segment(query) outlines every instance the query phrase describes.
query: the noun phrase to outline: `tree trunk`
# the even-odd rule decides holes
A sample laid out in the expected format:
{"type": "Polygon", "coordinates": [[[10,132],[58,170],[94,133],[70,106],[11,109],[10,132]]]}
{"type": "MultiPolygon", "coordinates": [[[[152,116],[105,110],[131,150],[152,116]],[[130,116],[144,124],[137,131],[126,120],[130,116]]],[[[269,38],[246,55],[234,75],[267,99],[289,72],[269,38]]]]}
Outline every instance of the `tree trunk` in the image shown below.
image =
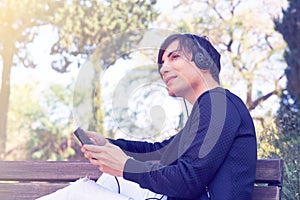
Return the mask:
{"type": "Polygon", "coordinates": [[[3,54],[3,63],[2,78],[0,96],[0,158],[3,158],[6,148],[7,128],[7,121],[9,104],[10,86],[10,76],[12,64],[13,56],[13,50],[10,48],[3,48],[7,51],[3,54]],[[8,50],[11,49],[11,51],[8,50]]]}

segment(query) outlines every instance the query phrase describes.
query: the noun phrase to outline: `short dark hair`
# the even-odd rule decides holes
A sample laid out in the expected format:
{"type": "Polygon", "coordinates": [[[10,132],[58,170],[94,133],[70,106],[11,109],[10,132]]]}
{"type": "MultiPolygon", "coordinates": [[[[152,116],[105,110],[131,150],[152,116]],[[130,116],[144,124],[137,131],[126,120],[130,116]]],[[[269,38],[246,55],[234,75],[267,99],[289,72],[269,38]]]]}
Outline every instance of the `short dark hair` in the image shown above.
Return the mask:
{"type": "Polygon", "coordinates": [[[183,51],[185,53],[192,53],[193,58],[195,54],[197,50],[198,49],[193,47],[196,45],[200,45],[208,54],[212,60],[214,64],[211,68],[209,68],[211,74],[214,79],[219,83],[219,73],[221,69],[220,59],[221,55],[219,53],[212,45],[206,37],[201,37],[196,35],[188,34],[173,34],[169,36],[168,36],[161,45],[161,46],[158,53],[158,61],[157,59],[158,67],[159,72],[162,66],[162,58],[164,53],[167,48],[173,41],[178,40],[179,44],[178,49],[183,51]]]}

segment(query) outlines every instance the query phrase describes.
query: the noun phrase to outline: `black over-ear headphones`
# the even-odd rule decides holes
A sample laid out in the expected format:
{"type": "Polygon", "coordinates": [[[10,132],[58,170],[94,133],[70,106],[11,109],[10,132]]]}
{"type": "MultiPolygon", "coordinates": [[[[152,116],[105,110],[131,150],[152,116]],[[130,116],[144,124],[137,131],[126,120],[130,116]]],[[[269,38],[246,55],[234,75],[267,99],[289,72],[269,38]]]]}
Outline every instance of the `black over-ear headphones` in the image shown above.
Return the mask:
{"type": "Polygon", "coordinates": [[[208,52],[199,44],[198,40],[195,35],[191,34],[183,34],[186,36],[192,39],[196,45],[195,44],[196,49],[193,50],[193,56],[192,60],[196,65],[198,67],[203,70],[207,70],[211,68],[214,63],[214,62],[208,52]]]}

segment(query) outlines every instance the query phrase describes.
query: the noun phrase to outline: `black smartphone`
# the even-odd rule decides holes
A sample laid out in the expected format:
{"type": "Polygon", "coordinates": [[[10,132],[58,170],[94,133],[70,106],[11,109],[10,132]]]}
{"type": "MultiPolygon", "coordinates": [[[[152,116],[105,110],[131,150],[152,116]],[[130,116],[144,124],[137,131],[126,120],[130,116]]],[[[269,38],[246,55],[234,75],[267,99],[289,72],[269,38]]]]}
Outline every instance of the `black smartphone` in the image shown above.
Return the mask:
{"type": "Polygon", "coordinates": [[[81,143],[82,145],[87,144],[94,144],[91,140],[87,135],[84,130],[82,130],[79,126],[74,132],[74,134],[81,143]]]}

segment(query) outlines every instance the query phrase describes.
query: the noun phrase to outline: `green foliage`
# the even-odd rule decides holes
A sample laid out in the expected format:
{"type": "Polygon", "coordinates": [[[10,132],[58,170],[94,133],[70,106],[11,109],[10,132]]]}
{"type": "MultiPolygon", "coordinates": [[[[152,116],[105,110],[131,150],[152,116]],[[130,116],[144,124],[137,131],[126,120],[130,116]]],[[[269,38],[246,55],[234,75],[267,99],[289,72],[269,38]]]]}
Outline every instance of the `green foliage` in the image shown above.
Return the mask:
{"type": "Polygon", "coordinates": [[[279,139],[278,138],[278,131],[275,123],[274,122],[273,116],[264,116],[264,119],[259,119],[261,120],[256,119],[256,123],[255,125],[256,129],[257,137],[257,143],[258,147],[257,150],[258,158],[272,158],[277,157],[278,159],[278,150],[274,147],[275,140],[279,139]],[[260,123],[257,122],[258,120],[260,123]]]}
{"type": "Polygon", "coordinates": [[[299,44],[300,36],[300,0],[289,0],[289,7],[285,10],[283,10],[283,18],[275,20],[275,27],[282,35],[287,45],[284,56],[287,66],[285,72],[287,79],[287,89],[282,92],[280,108],[276,117],[276,120],[279,131],[279,137],[275,144],[276,147],[279,151],[279,156],[283,157],[285,162],[285,180],[283,188],[284,196],[287,199],[295,200],[300,198],[300,157],[300,86],[300,42],[299,44]]]}
{"type": "Polygon", "coordinates": [[[85,112],[90,112],[78,123],[86,125],[85,128],[103,133],[103,120],[104,114],[102,108],[101,88],[98,82],[102,70],[115,63],[118,58],[127,58],[133,45],[141,39],[142,35],[132,33],[138,30],[145,30],[149,25],[157,16],[154,7],[157,1],[151,0],[127,0],[123,1],[113,0],[105,0],[101,1],[95,0],[75,0],[66,2],[63,7],[57,8],[57,13],[53,18],[53,23],[56,27],[58,32],[58,41],[52,46],[51,54],[56,55],[60,58],[53,63],[52,68],[59,72],[67,72],[70,64],[75,61],[82,65],[82,60],[87,60],[93,67],[93,76],[89,79],[93,81],[87,86],[76,85],[74,104],[79,113],[82,107],[86,103],[91,105],[85,108],[85,112]],[[87,90],[82,90],[76,91],[76,89],[86,87],[87,90]]]}
{"type": "Polygon", "coordinates": [[[6,156],[6,159],[22,159],[57,160],[64,160],[72,158],[79,149],[71,133],[71,115],[72,91],[70,87],[66,87],[59,85],[50,85],[49,89],[41,91],[36,85],[40,85],[36,82],[17,85],[13,85],[11,99],[11,108],[9,114],[9,125],[8,144],[10,150],[6,156]]]}
{"type": "Polygon", "coordinates": [[[281,100],[281,104],[276,117],[276,121],[279,131],[278,138],[275,142],[275,147],[278,151],[278,155],[284,159],[285,165],[285,173],[283,190],[285,198],[289,200],[295,200],[300,198],[299,188],[300,184],[300,156],[299,158],[300,152],[300,107],[297,105],[295,97],[290,95],[286,89],[282,94],[281,100]]]}
{"type": "Polygon", "coordinates": [[[8,124],[7,147],[8,151],[6,152],[5,159],[21,160],[26,159],[30,156],[26,151],[26,147],[27,143],[30,138],[30,132],[32,124],[42,118],[44,112],[39,104],[40,99],[38,95],[37,89],[35,87],[35,82],[31,84],[15,85],[12,86],[11,90],[12,96],[11,94],[10,102],[11,106],[8,115],[8,124]]]}
{"type": "Polygon", "coordinates": [[[31,130],[30,134],[30,139],[27,147],[33,159],[48,160],[60,160],[67,159],[75,154],[75,151],[72,146],[73,140],[71,133],[72,132],[71,128],[72,118],[71,111],[72,113],[72,91],[70,87],[65,88],[64,86],[60,85],[51,85],[49,89],[42,92],[40,104],[44,111],[42,116],[39,120],[35,122],[31,130]]]}
{"type": "MultiPolygon", "coordinates": [[[[295,164],[285,163],[284,164],[284,180],[285,182],[283,184],[283,199],[288,200],[299,200],[299,174],[297,178],[297,168],[295,168],[295,164]]],[[[298,160],[299,162],[299,159],[298,160]]],[[[299,166],[299,163],[298,164],[299,166]]]]}
{"type": "Polygon", "coordinates": [[[299,13],[300,7],[300,0],[289,0],[289,6],[287,10],[283,10],[283,16],[282,20],[276,19],[275,24],[276,30],[281,33],[288,47],[285,52],[284,56],[287,64],[288,65],[285,72],[288,80],[287,87],[290,93],[295,96],[300,105],[300,89],[299,85],[300,81],[300,42],[299,44],[300,36],[300,11],[299,13]]]}
{"type": "Polygon", "coordinates": [[[6,150],[6,143],[7,115],[9,107],[10,85],[10,73],[13,66],[36,67],[27,48],[27,44],[31,43],[37,34],[38,29],[37,27],[49,23],[49,18],[55,11],[54,7],[58,7],[59,1],[46,0],[0,0],[0,55],[1,65],[3,62],[2,73],[2,77],[0,88],[1,88],[0,93],[0,135],[1,139],[0,144],[0,159],[6,150]]]}
{"type": "Polygon", "coordinates": [[[141,29],[146,29],[152,21],[156,18],[157,14],[154,9],[156,1],[150,0],[127,0],[123,1],[115,0],[105,0],[101,1],[97,0],[71,0],[64,4],[64,6],[57,8],[57,13],[53,18],[53,24],[57,27],[59,40],[53,45],[51,53],[54,54],[59,55],[61,59],[55,63],[54,63],[52,67],[59,72],[66,72],[68,67],[76,58],[81,59],[92,53],[98,45],[103,43],[108,40],[105,46],[105,51],[100,52],[104,54],[100,63],[103,65],[111,64],[116,61],[117,57],[116,56],[122,55],[131,49],[131,43],[139,38],[130,37],[125,34],[117,40],[111,40],[114,35],[141,29]]]}

